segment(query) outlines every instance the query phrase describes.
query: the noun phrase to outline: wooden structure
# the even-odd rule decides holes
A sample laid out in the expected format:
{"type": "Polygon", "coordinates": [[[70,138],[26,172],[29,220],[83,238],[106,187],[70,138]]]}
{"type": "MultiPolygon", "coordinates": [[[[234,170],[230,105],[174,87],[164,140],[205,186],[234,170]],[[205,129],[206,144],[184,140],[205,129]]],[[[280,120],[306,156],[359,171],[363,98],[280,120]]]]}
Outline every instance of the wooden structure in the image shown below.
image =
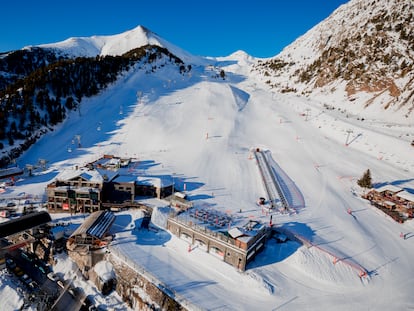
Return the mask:
{"type": "Polygon", "coordinates": [[[72,234],[67,241],[66,244],[69,256],[76,262],[81,271],[85,276],[89,277],[88,272],[95,264],[103,259],[106,252],[105,250],[108,243],[112,240],[112,236],[109,234],[109,230],[115,219],[115,215],[109,211],[98,211],[91,214],[72,234]]]}
{"type": "Polygon", "coordinates": [[[363,198],[367,199],[374,205],[381,209],[392,217],[397,221],[401,222],[409,218],[413,218],[414,210],[414,194],[393,185],[388,184],[381,187],[372,189],[367,193],[363,195],[363,198]]]}
{"type": "Polygon", "coordinates": [[[84,246],[86,245],[93,248],[99,248],[104,245],[107,245],[107,240],[105,239],[111,226],[115,219],[115,215],[109,211],[98,211],[91,214],[73,233],[69,238],[67,242],[68,248],[73,249],[72,245],[77,246],[84,246]]]}

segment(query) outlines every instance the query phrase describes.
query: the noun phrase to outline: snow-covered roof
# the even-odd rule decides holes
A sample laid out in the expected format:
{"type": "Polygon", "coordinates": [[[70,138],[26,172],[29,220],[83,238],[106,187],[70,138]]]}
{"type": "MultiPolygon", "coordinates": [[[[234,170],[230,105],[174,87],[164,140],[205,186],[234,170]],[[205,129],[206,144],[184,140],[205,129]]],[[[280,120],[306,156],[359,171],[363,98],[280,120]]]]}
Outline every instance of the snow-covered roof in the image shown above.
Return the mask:
{"type": "Polygon", "coordinates": [[[104,180],[103,179],[102,175],[96,170],[91,170],[84,168],[80,168],[82,169],[66,170],[62,171],[56,178],[58,180],[71,180],[76,178],[81,177],[85,180],[92,182],[96,182],[100,183],[104,180]]]}
{"type": "Polygon", "coordinates": [[[404,190],[400,192],[396,195],[396,196],[409,201],[414,202],[414,194],[409,192],[405,190],[404,190]]]}
{"type": "Polygon", "coordinates": [[[112,212],[108,211],[98,211],[93,213],[75,230],[71,236],[86,234],[101,239],[111,226],[115,219],[115,217],[112,212]]]}
{"type": "Polygon", "coordinates": [[[120,165],[121,161],[121,159],[117,158],[105,158],[105,157],[96,161],[95,163],[103,167],[117,167],[120,165]]]}
{"type": "Polygon", "coordinates": [[[117,171],[102,169],[96,169],[96,171],[100,176],[102,179],[103,180],[108,181],[106,182],[113,180],[117,175],[118,177],[118,173],[117,171]]]}
{"type": "Polygon", "coordinates": [[[102,180],[101,176],[100,176],[96,174],[92,174],[88,171],[89,172],[84,172],[79,175],[81,177],[85,180],[91,181],[98,180],[102,180]]]}
{"type": "Polygon", "coordinates": [[[159,188],[170,186],[173,184],[172,179],[170,175],[160,175],[158,176],[140,176],[136,177],[136,180],[137,184],[141,185],[145,185],[152,186],[159,188]]]}
{"type": "Polygon", "coordinates": [[[136,179],[136,176],[130,175],[117,175],[113,180],[113,182],[126,183],[134,183],[136,179]]]}
{"type": "Polygon", "coordinates": [[[388,191],[396,193],[403,190],[402,188],[389,184],[387,184],[378,188],[374,189],[375,191],[380,192],[388,191]]]}
{"type": "Polygon", "coordinates": [[[251,238],[257,235],[259,231],[263,228],[263,224],[257,221],[254,221],[250,220],[242,227],[234,227],[227,231],[232,238],[240,240],[247,243],[251,238]]]}
{"type": "Polygon", "coordinates": [[[234,227],[229,230],[228,229],[228,234],[233,238],[235,239],[245,234],[244,233],[244,232],[238,228],[236,227],[234,227]]]}

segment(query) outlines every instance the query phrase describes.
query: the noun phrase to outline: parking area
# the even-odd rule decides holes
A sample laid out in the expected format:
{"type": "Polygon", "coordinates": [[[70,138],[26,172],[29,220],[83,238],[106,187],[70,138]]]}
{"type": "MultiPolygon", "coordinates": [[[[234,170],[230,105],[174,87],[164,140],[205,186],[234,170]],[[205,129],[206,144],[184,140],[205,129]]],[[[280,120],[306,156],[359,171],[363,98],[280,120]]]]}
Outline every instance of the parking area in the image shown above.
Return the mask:
{"type": "Polygon", "coordinates": [[[24,305],[40,305],[47,306],[49,310],[64,305],[71,307],[64,310],[80,310],[84,298],[83,292],[79,289],[73,288],[71,281],[65,280],[61,275],[53,273],[52,269],[49,265],[38,258],[33,254],[18,250],[6,255],[4,259],[4,269],[6,269],[10,278],[13,278],[15,283],[23,290],[24,296],[24,305]]]}

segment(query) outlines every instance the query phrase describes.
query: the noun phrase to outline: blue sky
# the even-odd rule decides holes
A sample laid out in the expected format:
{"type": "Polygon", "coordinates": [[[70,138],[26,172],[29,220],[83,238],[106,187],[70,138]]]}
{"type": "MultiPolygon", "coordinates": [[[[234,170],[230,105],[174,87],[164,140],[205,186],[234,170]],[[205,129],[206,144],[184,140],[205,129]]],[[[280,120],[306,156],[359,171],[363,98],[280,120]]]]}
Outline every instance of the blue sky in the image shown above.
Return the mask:
{"type": "Polygon", "coordinates": [[[2,15],[0,21],[0,52],[20,49],[25,46],[57,42],[72,37],[99,35],[113,35],[132,29],[139,25],[145,26],[163,38],[195,55],[210,56],[226,56],[238,50],[243,50],[254,57],[270,57],[275,55],[301,35],[327,17],[342,4],[349,2],[349,0],[259,0],[252,1],[228,0],[191,1],[140,0],[82,0],[61,1],[41,0],[36,1],[28,0],[8,0],[1,3],[2,15]]]}

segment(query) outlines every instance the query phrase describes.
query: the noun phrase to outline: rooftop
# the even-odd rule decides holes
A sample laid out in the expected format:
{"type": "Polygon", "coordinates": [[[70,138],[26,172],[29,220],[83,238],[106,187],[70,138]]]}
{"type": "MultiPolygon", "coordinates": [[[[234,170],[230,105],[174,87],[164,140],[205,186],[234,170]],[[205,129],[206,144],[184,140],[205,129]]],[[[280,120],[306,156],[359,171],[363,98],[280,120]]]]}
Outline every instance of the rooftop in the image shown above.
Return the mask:
{"type": "Polygon", "coordinates": [[[1,223],[0,224],[0,238],[6,237],[38,226],[43,225],[51,221],[50,215],[44,211],[32,213],[1,223]]]}
{"type": "Polygon", "coordinates": [[[81,235],[85,234],[101,239],[109,229],[115,219],[115,217],[113,213],[109,211],[98,211],[93,213],[75,230],[71,236],[81,235]]]}
{"type": "Polygon", "coordinates": [[[403,190],[402,188],[389,184],[387,184],[385,185],[374,189],[375,191],[380,192],[388,191],[396,193],[403,190]]]}

